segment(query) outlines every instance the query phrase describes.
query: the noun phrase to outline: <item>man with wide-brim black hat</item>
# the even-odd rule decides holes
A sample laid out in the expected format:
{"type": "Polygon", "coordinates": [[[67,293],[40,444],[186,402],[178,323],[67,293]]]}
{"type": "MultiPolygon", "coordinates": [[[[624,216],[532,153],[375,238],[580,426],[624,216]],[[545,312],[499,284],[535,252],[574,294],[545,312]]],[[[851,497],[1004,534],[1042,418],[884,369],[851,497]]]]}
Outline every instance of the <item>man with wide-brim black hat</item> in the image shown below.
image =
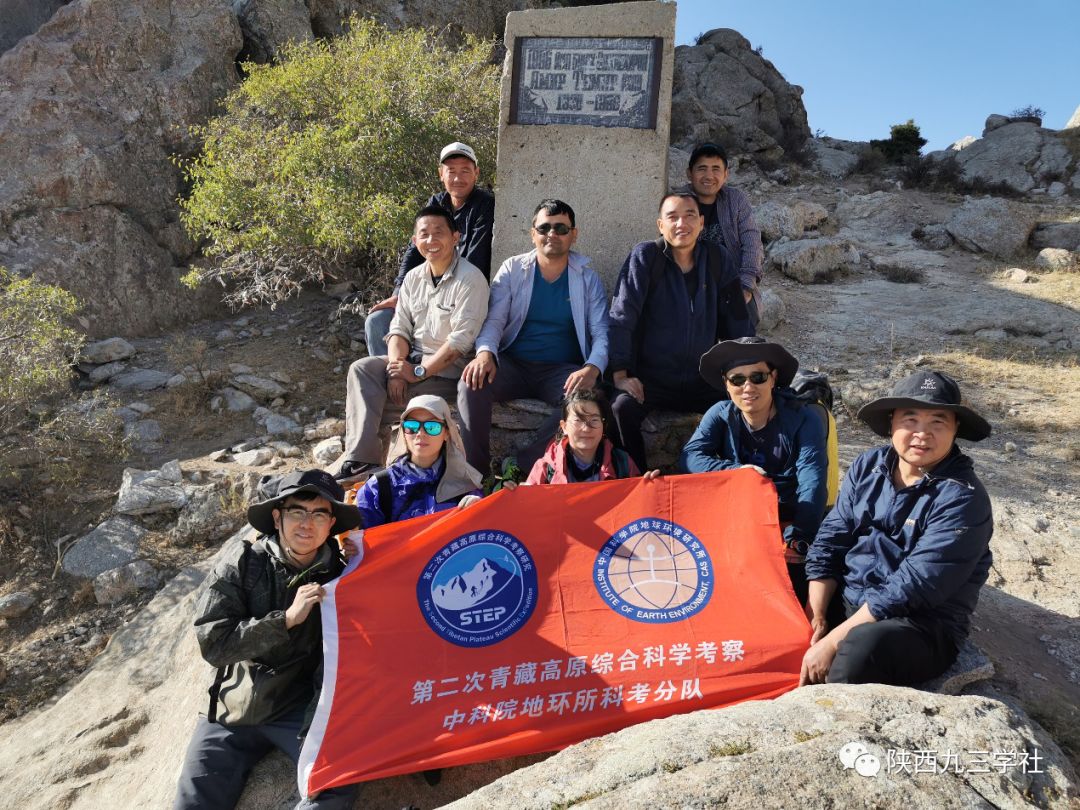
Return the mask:
{"type": "Polygon", "coordinates": [[[955,443],[957,438],[978,442],[990,435],[991,427],[983,417],[963,402],[957,382],[943,373],[925,369],[898,382],[889,397],[876,399],[862,407],[857,416],[891,444],[859,455],[847,473],[834,509],[825,519],[809,552],[806,567],[810,584],[811,646],[803,659],[801,684],[826,682],[912,684],[939,676],[952,664],[970,626],[970,618],[992,562],[989,544],[994,526],[989,496],[974,472],[972,462],[955,443]],[[847,620],[830,629],[825,618],[827,606],[840,588],[847,620]]]}
{"type": "Polygon", "coordinates": [[[726,391],[729,398],[710,407],[680,455],[679,466],[688,473],[707,472],[749,467],[770,478],[777,489],[779,518],[784,527],[785,556],[792,585],[802,605],[807,603],[808,591],[804,565],[806,552],[820,525],[826,507],[828,462],[825,426],[817,413],[789,389],[800,363],[782,346],[757,336],[719,342],[700,358],[700,375],[713,387],[726,391]]]}
{"type": "MultiPolygon", "coordinates": [[[[267,498],[248,507],[248,522],[261,534],[255,542],[237,544],[211,572],[196,608],[195,630],[203,658],[217,669],[206,716],[200,716],[185,759],[173,807],[195,810],[234,808],[253,765],[276,747],[297,761],[309,706],[315,694],[322,658],[322,635],[318,606],[325,594],[323,584],[341,574],[345,560],[330,532],[347,532],[362,525],[359,509],[344,502],[345,492],[331,475],[319,469],[289,473],[276,482],[267,498]]],[[[357,787],[348,786],[325,791],[312,799],[302,799],[296,808],[352,808],[357,787]]]]}

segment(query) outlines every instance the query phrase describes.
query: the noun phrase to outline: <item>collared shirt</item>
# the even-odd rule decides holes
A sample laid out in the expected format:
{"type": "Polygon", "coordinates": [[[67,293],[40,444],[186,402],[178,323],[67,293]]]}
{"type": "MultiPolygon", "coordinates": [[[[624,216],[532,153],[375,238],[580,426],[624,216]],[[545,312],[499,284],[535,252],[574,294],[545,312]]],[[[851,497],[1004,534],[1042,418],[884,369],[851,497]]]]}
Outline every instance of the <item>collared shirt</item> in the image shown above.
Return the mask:
{"type": "MultiPolygon", "coordinates": [[[[460,236],[458,250],[461,255],[480,270],[486,280],[490,278],[491,250],[495,202],[492,192],[477,186],[459,209],[454,209],[448,192],[442,191],[431,196],[424,206],[438,205],[450,212],[460,236]]],[[[410,242],[403,255],[394,285],[395,290],[399,292],[408,271],[424,262],[423,258],[418,249],[410,242]]]]}
{"type": "Polygon", "coordinates": [[[398,335],[409,342],[412,353],[427,356],[434,355],[446,342],[462,355],[437,375],[456,380],[472,355],[476,338],[487,314],[489,292],[487,283],[480,271],[465,259],[456,257],[437,285],[433,281],[430,265],[427,261],[407,272],[387,337],[398,335]]]}
{"type": "MultiPolygon", "coordinates": [[[[527,316],[532,295],[533,278],[530,272],[536,262],[536,249],[527,253],[511,257],[504,261],[492,280],[488,316],[476,341],[476,351],[490,351],[497,360],[499,353],[509,347],[517,337],[527,316]]],[[[601,280],[588,258],[572,250],[569,255],[567,271],[571,309],[576,337],[586,364],[591,364],[603,372],[607,365],[608,351],[608,330],[607,297],[601,280]]]]}

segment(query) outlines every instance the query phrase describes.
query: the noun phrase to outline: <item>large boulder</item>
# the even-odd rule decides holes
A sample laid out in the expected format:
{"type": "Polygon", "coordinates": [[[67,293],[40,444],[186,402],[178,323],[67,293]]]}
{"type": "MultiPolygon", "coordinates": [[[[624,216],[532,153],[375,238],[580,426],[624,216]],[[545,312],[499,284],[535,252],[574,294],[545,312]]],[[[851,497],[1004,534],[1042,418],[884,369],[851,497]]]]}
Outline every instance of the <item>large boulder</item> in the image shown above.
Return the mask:
{"type": "Polygon", "coordinates": [[[818,170],[830,177],[841,178],[851,173],[858,162],[861,151],[869,147],[866,142],[853,142],[824,136],[811,139],[808,144],[818,170]]]}
{"type": "Polygon", "coordinates": [[[1053,130],[1045,129],[1030,121],[997,120],[1003,116],[990,116],[983,137],[970,143],[963,149],[931,153],[935,157],[951,156],[960,167],[962,180],[969,182],[980,181],[991,184],[1003,183],[1015,192],[1025,193],[1039,187],[1045,187],[1054,181],[1068,177],[1075,162],[1066,144],[1053,130]]]}
{"type": "Polygon", "coordinates": [[[802,99],[802,88],[788,83],[771,62],[755,51],[744,37],[735,30],[721,28],[704,33],[693,46],[676,47],[671,117],[671,143],[682,148],[691,148],[696,142],[713,141],[729,144],[733,151],[778,158],[787,150],[801,148],[811,136],[802,99]]]}
{"type": "Polygon", "coordinates": [[[509,775],[449,806],[455,810],[476,810],[512,806],[521,810],[576,806],[591,808],[716,807],[733,808],[793,807],[951,807],[1052,808],[1073,806],[1078,800],[1077,775],[1057,745],[1023,713],[999,701],[983,696],[950,697],[883,685],[826,685],[800,689],[770,701],[752,701],[720,710],[709,710],[652,721],[573,746],[544,761],[509,775]]]}
{"type": "Polygon", "coordinates": [[[137,334],[197,313],[214,291],[195,297],[181,284],[179,267],[194,251],[179,222],[176,200],[183,182],[172,156],[191,152],[196,145],[187,132],[191,124],[206,118],[237,78],[234,60],[241,43],[239,28],[227,4],[216,0],[84,0],[62,6],[43,26],[0,57],[0,163],[5,169],[0,189],[0,263],[19,274],[30,274],[69,289],[84,303],[91,333],[137,334]]]}
{"type": "Polygon", "coordinates": [[[984,252],[1000,258],[1009,258],[1025,247],[1035,226],[1035,221],[1031,212],[1025,207],[1000,198],[987,197],[977,198],[968,197],[944,225],[948,232],[961,247],[972,252],[984,252]]]}
{"type": "Polygon", "coordinates": [[[838,238],[816,238],[800,240],[777,244],[770,248],[768,255],[769,262],[783,274],[804,284],[822,283],[831,280],[836,274],[852,270],[860,261],[860,254],[849,241],[838,238]]]}
{"type": "Polygon", "coordinates": [[[1080,221],[1053,221],[1038,223],[1030,237],[1030,246],[1037,251],[1046,248],[1057,248],[1080,251],[1080,221]]]}

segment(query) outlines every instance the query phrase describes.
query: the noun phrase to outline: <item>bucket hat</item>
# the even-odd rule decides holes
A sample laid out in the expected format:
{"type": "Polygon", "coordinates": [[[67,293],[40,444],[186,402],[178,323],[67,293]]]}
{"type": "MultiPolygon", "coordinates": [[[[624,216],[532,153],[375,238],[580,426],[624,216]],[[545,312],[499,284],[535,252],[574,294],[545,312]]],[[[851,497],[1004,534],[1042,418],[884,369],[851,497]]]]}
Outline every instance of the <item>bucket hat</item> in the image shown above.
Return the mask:
{"type": "Polygon", "coordinates": [[[952,411],[956,414],[958,421],[957,437],[972,441],[979,441],[989,436],[992,429],[987,420],[969,406],[963,404],[959,386],[953,378],[943,373],[930,370],[921,370],[896,383],[890,395],[873,400],[860,408],[856,416],[865,423],[877,434],[884,437],[891,436],[891,413],[898,408],[937,409],[952,411]]]}
{"type": "Polygon", "coordinates": [[[798,360],[779,344],[770,342],[763,337],[753,336],[721,341],[712,347],[700,358],[699,369],[701,376],[713,387],[724,390],[726,374],[731,368],[765,362],[777,370],[777,386],[790,386],[799,366],[798,360]]]}
{"type": "MultiPolygon", "coordinates": [[[[322,497],[330,502],[335,521],[333,525],[334,533],[346,532],[363,524],[361,514],[355,506],[344,502],[345,492],[338,482],[328,473],[322,470],[296,471],[282,476],[277,483],[276,495],[250,505],[247,511],[248,523],[263,534],[272,534],[276,532],[272,512],[279,507],[286,497],[299,493],[312,493],[322,497]]],[[[267,486],[262,484],[259,489],[266,495],[267,486]]]]}

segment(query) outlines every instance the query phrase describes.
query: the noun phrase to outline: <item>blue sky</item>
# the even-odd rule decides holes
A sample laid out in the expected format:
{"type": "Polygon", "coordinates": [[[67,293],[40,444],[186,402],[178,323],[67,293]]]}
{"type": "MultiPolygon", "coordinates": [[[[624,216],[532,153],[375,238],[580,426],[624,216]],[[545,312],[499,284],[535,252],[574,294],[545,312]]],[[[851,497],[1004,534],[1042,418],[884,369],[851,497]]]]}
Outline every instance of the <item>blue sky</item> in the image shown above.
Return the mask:
{"type": "Polygon", "coordinates": [[[724,26],[739,31],[774,64],[789,82],[802,86],[811,132],[820,129],[827,135],[854,140],[889,137],[889,126],[913,118],[929,142],[924,151],[943,148],[965,135],[980,136],[985,118],[992,113],[1010,114],[1015,108],[1032,104],[1045,110],[1044,126],[1060,129],[1080,104],[1080,6],[1079,0],[981,0],[890,0],[826,0],[822,3],[805,0],[678,0],[676,43],[690,45],[699,33],[724,26]]]}

